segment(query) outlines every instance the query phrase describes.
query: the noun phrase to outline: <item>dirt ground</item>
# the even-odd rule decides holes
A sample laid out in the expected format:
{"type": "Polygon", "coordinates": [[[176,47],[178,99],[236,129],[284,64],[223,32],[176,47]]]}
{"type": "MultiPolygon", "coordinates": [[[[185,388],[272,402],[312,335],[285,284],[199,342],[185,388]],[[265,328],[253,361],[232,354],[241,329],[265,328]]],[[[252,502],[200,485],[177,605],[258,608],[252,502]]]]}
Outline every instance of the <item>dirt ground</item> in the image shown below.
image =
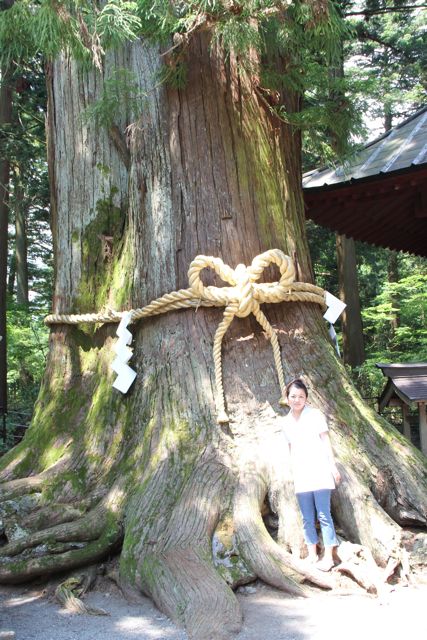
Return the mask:
{"type": "MultiPolygon", "coordinates": [[[[355,640],[377,638],[400,640],[410,637],[424,637],[426,629],[425,607],[427,602],[427,585],[396,587],[380,598],[363,594],[343,595],[321,592],[308,599],[290,597],[257,581],[257,584],[239,589],[238,596],[242,607],[244,619],[243,628],[235,640],[355,640]]],[[[187,634],[176,627],[147,599],[143,598],[139,604],[131,604],[126,601],[113,583],[103,583],[102,588],[91,592],[84,597],[85,605],[101,608],[108,612],[107,616],[81,615],[69,612],[48,598],[41,587],[0,587],[0,638],[14,637],[18,640],[75,640],[187,640],[187,634]],[[6,635],[5,631],[15,631],[15,636],[6,635]]]]}

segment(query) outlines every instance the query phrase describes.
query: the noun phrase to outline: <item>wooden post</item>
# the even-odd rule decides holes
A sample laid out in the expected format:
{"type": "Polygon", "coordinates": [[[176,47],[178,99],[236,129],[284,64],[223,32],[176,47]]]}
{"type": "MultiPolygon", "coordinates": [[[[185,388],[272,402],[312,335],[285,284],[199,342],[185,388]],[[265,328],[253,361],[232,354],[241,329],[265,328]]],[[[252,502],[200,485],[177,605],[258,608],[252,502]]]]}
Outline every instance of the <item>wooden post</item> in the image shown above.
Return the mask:
{"type": "Polygon", "coordinates": [[[420,442],[421,450],[424,455],[427,456],[427,426],[426,405],[425,401],[418,403],[419,413],[419,420],[420,442]]]}
{"type": "Polygon", "coordinates": [[[347,306],[341,317],[343,340],[343,354],[344,362],[352,367],[360,366],[365,360],[364,342],[357,274],[357,264],[355,246],[354,240],[343,235],[336,234],[337,261],[339,281],[339,291],[341,300],[345,301],[347,306]]]}
{"type": "Polygon", "coordinates": [[[403,425],[403,434],[411,443],[411,429],[409,419],[409,406],[404,403],[402,403],[403,425]]]}

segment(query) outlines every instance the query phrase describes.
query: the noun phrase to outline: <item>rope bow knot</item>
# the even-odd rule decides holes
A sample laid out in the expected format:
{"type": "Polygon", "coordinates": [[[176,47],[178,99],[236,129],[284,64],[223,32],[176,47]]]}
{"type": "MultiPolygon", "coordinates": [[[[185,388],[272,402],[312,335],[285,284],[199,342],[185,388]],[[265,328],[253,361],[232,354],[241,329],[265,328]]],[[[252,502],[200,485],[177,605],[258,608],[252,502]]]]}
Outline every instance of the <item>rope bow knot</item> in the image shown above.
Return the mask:
{"type": "Polygon", "coordinates": [[[263,302],[279,301],[283,294],[290,291],[289,285],[293,284],[295,277],[295,269],[289,257],[279,250],[270,250],[256,257],[248,268],[241,263],[233,270],[220,259],[209,256],[199,255],[191,263],[188,273],[190,288],[201,300],[206,300],[219,305],[239,304],[235,314],[239,317],[245,317],[251,313],[255,313],[263,302]],[[205,286],[200,277],[200,272],[206,268],[212,268],[223,281],[229,283],[232,287],[223,287],[205,286]],[[279,268],[281,276],[279,282],[265,283],[257,283],[263,272],[270,264],[276,264],[279,268]]]}
{"type": "Polygon", "coordinates": [[[190,288],[202,301],[208,301],[215,305],[225,306],[224,316],[215,334],[213,351],[217,392],[217,419],[219,423],[225,423],[229,421],[225,408],[222,378],[222,368],[221,353],[222,339],[235,316],[243,318],[252,313],[267,334],[272,344],[274,358],[280,386],[283,396],[285,389],[285,384],[277,335],[260,308],[261,303],[282,300],[284,293],[288,293],[295,277],[295,269],[289,257],[279,250],[270,250],[256,257],[248,267],[240,263],[234,270],[224,263],[221,259],[203,255],[197,256],[190,266],[188,273],[190,288]],[[199,274],[206,268],[212,268],[220,277],[224,281],[233,286],[225,287],[204,286],[199,274]],[[281,276],[279,282],[267,283],[257,283],[265,268],[275,263],[280,271],[281,276]]]}
{"type": "MultiPolygon", "coordinates": [[[[262,303],[276,303],[286,301],[296,301],[313,302],[325,308],[325,292],[320,288],[308,283],[295,282],[295,270],[291,259],[278,249],[272,249],[255,257],[249,267],[240,264],[233,270],[218,257],[199,255],[191,262],[188,273],[189,288],[169,293],[157,299],[140,309],[132,310],[131,323],[148,316],[156,315],[183,308],[206,306],[225,307],[223,318],[215,333],[213,351],[217,392],[216,405],[218,423],[225,423],[229,421],[225,408],[222,374],[221,351],[222,339],[235,316],[243,318],[252,313],[264,330],[272,343],[273,352],[282,398],[285,392],[285,384],[277,335],[260,308],[262,303]],[[230,285],[225,287],[204,286],[199,273],[206,268],[211,268],[222,280],[230,285]],[[274,264],[280,269],[280,281],[263,283],[258,282],[264,270],[274,264]]],[[[107,311],[100,314],[65,315],[55,314],[48,316],[45,320],[46,324],[63,323],[68,324],[76,324],[84,322],[119,322],[126,312],[107,311]]]]}

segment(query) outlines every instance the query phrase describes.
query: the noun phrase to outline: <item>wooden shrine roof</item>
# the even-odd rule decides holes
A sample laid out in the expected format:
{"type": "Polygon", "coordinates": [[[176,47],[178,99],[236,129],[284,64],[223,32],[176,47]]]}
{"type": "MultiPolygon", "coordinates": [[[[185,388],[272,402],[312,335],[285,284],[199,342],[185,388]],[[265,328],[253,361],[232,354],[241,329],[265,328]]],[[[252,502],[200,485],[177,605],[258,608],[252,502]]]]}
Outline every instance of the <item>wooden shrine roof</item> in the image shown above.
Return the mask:
{"type": "Polygon", "coordinates": [[[379,411],[388,405],[391,399],[396,396],[405,403],[408,404],[415,402],[427,402],[427,362],[423,363],[393,364],[385,364],[379,363],[375,365],[381,369],[383,373],[388,379],[387,383],[379,399],[379,411]]]}
{"type": "Polygon", "coordinates": [[[306,217],[341,234],[372,244],[427,257],[427,105],[406,120],[367,145],[347,163],[334,169],[313,170],[303,176],[303,186],[306,209],[306,217]]]}

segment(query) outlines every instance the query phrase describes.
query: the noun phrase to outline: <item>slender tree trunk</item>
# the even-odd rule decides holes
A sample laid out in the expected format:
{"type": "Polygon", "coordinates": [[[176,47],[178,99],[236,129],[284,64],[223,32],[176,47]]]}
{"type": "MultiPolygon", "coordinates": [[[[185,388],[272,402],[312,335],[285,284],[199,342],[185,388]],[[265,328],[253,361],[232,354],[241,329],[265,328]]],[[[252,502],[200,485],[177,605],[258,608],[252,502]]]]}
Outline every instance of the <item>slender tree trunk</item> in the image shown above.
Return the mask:
{"type": "MultiPolygon", "coordinates": [[[[400,296],[396,291],[392,291],[390,295],[391,308],[390,321],[390,349],[396,348],[394,344],[394,338],[400,323],[400,296]]],[[[397,252],[393,251],[389,252],[387,267],[388,282],[392,285],[399,282],[399,274],[398,257],[397,252]]]]}
{"type": "MultiPolygon", "coordinates": [[[[294,594],[307,595],[305,581],[331,588],[334,579],[310,568],[299,560],[300,539],[287,455],[278,424],[280,390],[269,340],[252,317],[235,318],[223,340],[223,377],[229,425],[217,425],[215,409],[216,392],[212,348],[215,333],[224,316],[222,308],[176,310],[141,321],[133,327],[133,365],[139,376],[125,397],[112,388],[115,328],[110,325],[53,326],[49,359],[32,424],[24,441],[0,460],[1,508],[10,515],[3,528],[7,543],[0,550],[0,581],[14,582],[95,562],[119,550],[122,586],[149,594],[160,608],[198,640],[228,638],[239,629],[242,620],[238,603],[215,561],[211,541],[227,525],[234,547],[254,575],[294,594]],[[280,546],[270,537],[261,517],[262,502],[268,495],[281,520],[280,546]]],[[[311,271],[305,234],[303,200],[300,185],[300,136],[274,118],[232,55],[227,61],[207,33],[195,35],[188,46],[188,83],[179,90],[156,83],[164,59],[157,48],[138,43],[106,57],[105,79],[116,67],[132,70],[145,97],[140,118],[123,109],[115,124],[122,133],[127,127],[129,159],[108,132],[82,120],[81,110],[101,94],[102,77],[79,70],[63,56],[49,72],[49,148],[56,269],[54,310],[59,313],[84,312],[141,307],[159,296],[188,286],[187,270],[196,255],[218,256],[233,268],[239,263],[250,264],[254,256],[276,246],[296,262],[300,281],[310,281],[311,271]]],[[[365,406],[350,383],[330,344],[320,308],[311,303],[280,303],[263,307],[280,340],[285,379],[302,374],[310,388],[310,400],[328,414],[334,448],[345,478],[334,501],[335,518],[349,539],[369,546],[378,563],[385,565],[391,556],[401,557],[405,525],[426,526],[424,459],[397,432],[365,406]]],[[[201,275],[205,284],[222,284],[208,269],[201,275]]],[[[287,108],[297,109],[297,96],[287,93],[287,108]]],[[[274,267],[263,274],[266,281],[278,279],[274,267]]]]}
{"type": "MultiPolygon", "coordinates": [[[[3,151],[0,161],[0,334],[1,338],[0,343],[0,415],[7,413],[7,350],[6,317],[7,267],[8,245],[9,189],[9,175],[10,169],[9,160],[6,153],[3,151]]],[[[10,74],[4,66],[0,71],[0,126],[2,126],[10,124],[12,115],[12,92],[10,84],[10,74]]]]}
{"type": "MultiPolygon", "coordinates": [[[[344,362],[352,367],[360,366],[365,360],[363,333],[357,274],[356,252],[354,240],[345,236],[336,234],[336,248],[340,298],[348,304],[341,318],[341,322],[343,341],[343,354],[344,362]]],[[[343,47],[341,42],[339,62],[330,71],[331,80],[344,79],[344,56],[343,47]]],[[[330,91],[330,100],[338,106],[347,100],[341,88],[337,91],[330,91]]],[[[331,133],[332,145],[338,156],[340,141],[337,136],[331,133]]]]}
{"type": "Polygon", "coordinates": [[[388,131],[392,128],[393,124],[393,114],[387,110],[387,107],[384,113],[384,131],[388,131]]]}
{"type": "Polygon", "coordinates": [[[28,296],[28,272],[27,249],[27,238],[25,208],[25,197],[21,173],[18,167],[14,167],[14,202],[15,224],[15,249],[16,281],[16,289],[17,301],[19,305],[27,306],[29,301],[28,296]]]}
{"type": "Polygon", "coordinates": [[[13,296],[15,289],[16,267],[16,259],[14,251],[10,257],[8,273],[7,282],[7,290],[10,296],[13,296]]]}
{"type": "Polygon", "coordinates": [[[340,298],[346,302],[347,306],[341,317],[343,336],[343,352],[344,362],[353,368],[359,366],[365,361],[365,356],[361,312],[357,274],[357,269],[355,244],[353,239],[337,234],[336,240],[340,298]]]}

